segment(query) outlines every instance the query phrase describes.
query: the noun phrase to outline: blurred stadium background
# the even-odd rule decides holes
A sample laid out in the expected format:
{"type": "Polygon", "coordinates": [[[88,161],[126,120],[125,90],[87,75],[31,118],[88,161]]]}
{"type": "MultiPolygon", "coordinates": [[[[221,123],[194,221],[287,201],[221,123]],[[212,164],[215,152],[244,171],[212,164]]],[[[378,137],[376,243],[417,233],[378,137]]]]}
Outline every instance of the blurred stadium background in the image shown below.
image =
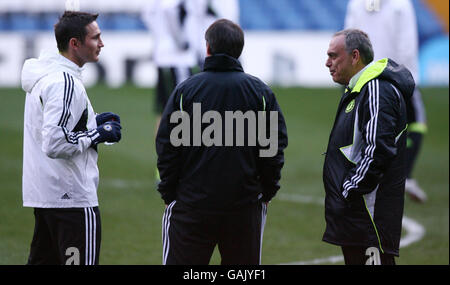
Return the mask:
{"type": "MultiPolygon", "coordinates": [[[[289,145],[279,194],[270,205],[264,238],[262,264],[342,264],[339,248],[320,242],[324,227],[322,172],[323,157],[340,94],[340,88],[333,83],[325,66],[326,52],[331,35],[343,27],[347,0],[239,0],[234,10],[225,8],[223,16],[238,15],[238,20],[246,34],[246,44],[241,59],[245,71],[259,77],[273,87],[285,116],[289,133],[289,145]]],[[[153,137],[154,115],[152,111],[156,70],[151,60],[152,39],[140,17],[145,0],[106,0],[88,1],[80,0],[81,10],[100,13],[99,22],[105,44],[98,63],[86,65],[84,78],[92,104],[97,112],[112,110],[121,115],[123,123],[123,139],[118,145],[99,147],[99,162],[100,174],[99,197],[103,231],[100,264],[161,264],[161,223],[163,203],[155,189],[154,170],[156,160],[153,137]]],[[[428,117],[428,131],[414,173],[430,198],[422,206],[405,198],[405,227],[399,264],[449,264],[449,178],[448,173],[449,159],[449,37],[449,2],[440,0],[413,0],[418,23],[420,52],[420,82],[428,117]]],[[[26,262],[34,225],[32,209],[22,207],[21,184],[24,92],[20,88],[20,71],[25,58],[38,56],[41,49],[55,48],[53,25],[64,9],[64,0],[0,0],[0,179],[2,186],[0,205],[0,264],[22,264],[26,262]]],[[[217,6],[230,6],[228,0],[215,1],[217,6]]],[[[211,263],[218,264],[219,258],[216,252],[211,263]]]]}

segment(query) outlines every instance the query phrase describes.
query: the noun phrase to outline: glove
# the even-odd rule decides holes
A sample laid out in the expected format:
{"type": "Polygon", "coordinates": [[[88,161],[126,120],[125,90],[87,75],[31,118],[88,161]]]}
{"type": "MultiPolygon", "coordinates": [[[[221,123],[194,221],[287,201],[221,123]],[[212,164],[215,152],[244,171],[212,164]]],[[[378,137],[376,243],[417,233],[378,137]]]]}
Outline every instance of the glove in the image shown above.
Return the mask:
{"type": "Polygon", "coordinates": [[[109,121],[118,121],[116,122],[120,123],[120,118],[118,115],[111,112],[106,112],[96,115],[96,118],[97,126],[99,126],[109,121]]]}
{"type": "Polygon", "coordinates": [[[92,143],[95,147],[98,143],[107,142],[116,142],[120,141],[121,137],[121,126],[119,122],[113,121],[109,121],[97,127],[93,133],[92,137],[91,135],[92,143]]]}

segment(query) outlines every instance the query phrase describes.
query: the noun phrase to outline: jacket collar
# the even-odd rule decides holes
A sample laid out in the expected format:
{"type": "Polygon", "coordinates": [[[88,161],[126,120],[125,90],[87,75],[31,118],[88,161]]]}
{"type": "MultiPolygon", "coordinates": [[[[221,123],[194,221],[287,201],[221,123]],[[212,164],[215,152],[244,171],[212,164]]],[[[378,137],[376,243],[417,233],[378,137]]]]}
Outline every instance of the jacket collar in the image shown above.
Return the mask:
{"type": "Polygon", "coordinates": [[[373,62],[368,65],[359,72],[353,76],[351,80],[347,89],[350,89],[352,93],[356,92],[359,93],[364,85],[371,80],[377,77],[384,71],[386,67],[388,62],[388,58],[384,58],[378,61],[374,62],[373,62]]]}
{"type": "Polygon", "coordinates": [[[361,76],[368,67],[374,63],[372,61],[371,63],[367,65],[352,77],[349,82],[348,87],[351,90],[353,90],[359,80],[361,76]]]}
{"type": "Polygon", "coordinates": [[[203,70],[206,71],[236,71],[243,72],[243,68],[238,60],[228,55],[224,54],[217,54],[206,57],[203,70]]]}
{"type": "Polygon", "coordinates": [[[82,67],[80,67],[76,64],[70,60],[59,53],[55,55],[55,60],[62,66],[70,73],[75,76],[79,79],[81,80],[82,76],[82,71],[85,69],[82,67]]]}

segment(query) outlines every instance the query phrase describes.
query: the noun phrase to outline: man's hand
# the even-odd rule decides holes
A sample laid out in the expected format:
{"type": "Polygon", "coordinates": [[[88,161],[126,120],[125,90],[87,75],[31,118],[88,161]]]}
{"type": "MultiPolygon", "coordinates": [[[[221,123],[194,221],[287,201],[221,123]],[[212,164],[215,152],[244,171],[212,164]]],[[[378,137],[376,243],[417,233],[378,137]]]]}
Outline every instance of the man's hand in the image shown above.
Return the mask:
{"type": "Polygon", "coordinates": [[[92,141],[93,145],[97,145],[98,143],[107,142],[116,142],[120,141],[121,137],[121,126],[119,122],[114,121],[110,121],[101,125],[96,128],[97,133],[92,137],[92,141]]]}
{"type": "Polygon", "coordinates": [[[97,126],[99,126],[109,121],[115,121],[119,123],[120,123],[120,116],[111,112],[106,112],[96,115],[96,118],[97,126]]]}

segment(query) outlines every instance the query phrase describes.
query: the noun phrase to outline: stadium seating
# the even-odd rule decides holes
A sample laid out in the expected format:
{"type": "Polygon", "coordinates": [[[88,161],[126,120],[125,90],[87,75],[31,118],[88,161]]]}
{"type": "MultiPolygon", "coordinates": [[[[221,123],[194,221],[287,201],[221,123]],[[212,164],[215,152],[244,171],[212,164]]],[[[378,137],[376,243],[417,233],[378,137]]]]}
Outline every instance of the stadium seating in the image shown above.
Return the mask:
{"type": "MultiPolygon", "coordinates": [[[[276,1],[270,0],[240,0],[241,27],[247,30],[330,30],[336,31],[343,28],[347,2],[343,0],[317,0],[313,1],[305,0],[301,1],[297,0],[280,0],[276,1]]],[[[419,42],[422,43],[429,39],[442,34],[444,32],[437,18],[421,0],[412,0],[416,13],[419,30],[419,42]]]]}
{"type": "Polygon", "coordinates": [[[428,8],[422,1],[418,0],[412,0],[415,7],[417,21],[419,32],[419,43],[423,43],[432,38],[442,35],[444,32],[442,27],[439,22],[437,18],[428,8]]]}
{"type": "Polygon", "coordinates": [[[9,24],[12,30],[19,30],[26,31],[35,30],[39,30],[40,22],[40,18],[37,14],[33,13],[25,13],[19,12],[21,13],[15,13],[10,15],[9,19],[10,23],[9,24]]]}
{"type": "MultiPolygon", "coordinates": [[[[241,26],[246,30],[329,30],[336,31],[342,29],[348,0],[341,0],[240,0],[239,2],[241,26]]],[[[51,4],[46,5],[44,10],[37,12],[34,6],[28,9],[25,4],[21,10],[15,5],[9,7],[3,4],[0,14],[0,31],[13,31],[52,30],[57,19],[58,11],[51,11],[51,4]]],[[[124,7],[120,8],[117,2],[108,9],[101,9],[100,4],[92,8],[105,10],[99,20],[103,30],[144,30],[145,26],[139,16],[141,12],[135,7],[139,7],[139,1],[135,0],[128,8],[124,7]]],[[[421,0],[412,0],[416,10],[419,30],[419,40],[421,44],[433,37],[441,35],[444,31],[438,19],[421,0]]],[[[122,6],[126,6],[128,1],[124,1],[122,6]]],[[[15,3],[13,0],[8,3],[15,3]]],[[[103,5],[108,5],[106,1],[103,5]]]]}

